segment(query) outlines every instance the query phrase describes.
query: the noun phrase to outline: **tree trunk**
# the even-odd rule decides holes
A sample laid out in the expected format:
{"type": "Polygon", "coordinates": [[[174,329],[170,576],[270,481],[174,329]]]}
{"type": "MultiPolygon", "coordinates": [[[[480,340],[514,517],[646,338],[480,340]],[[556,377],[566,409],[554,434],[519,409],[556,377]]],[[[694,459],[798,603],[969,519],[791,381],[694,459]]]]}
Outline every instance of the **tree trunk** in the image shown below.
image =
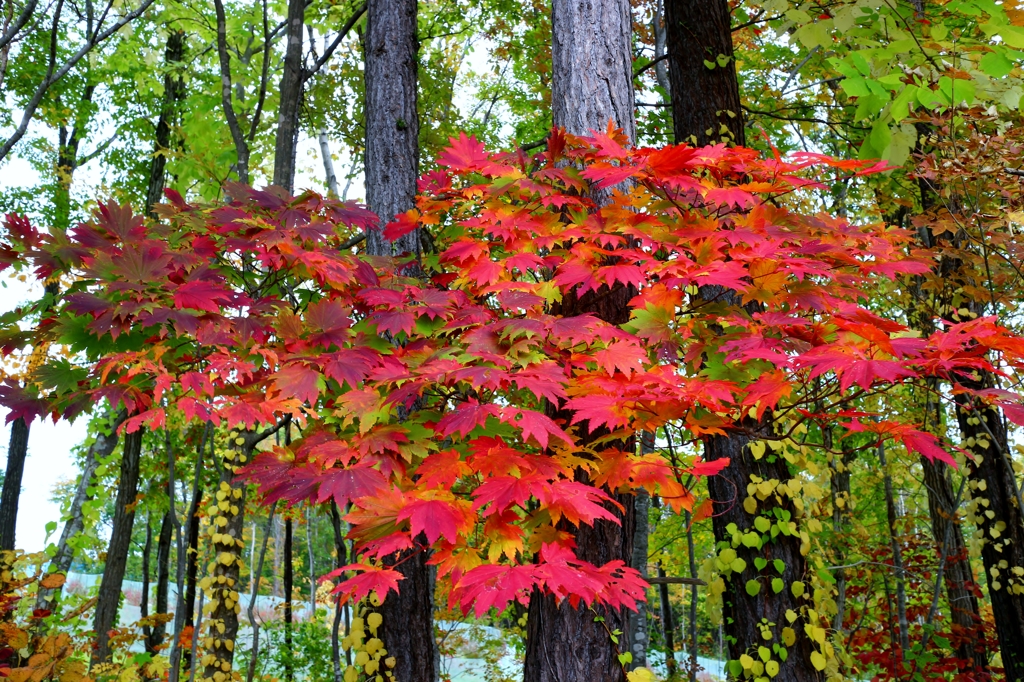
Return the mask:
{"type": "MultiPolygon", "coordinates": [[[[792,584],[806,580],[807,566],[802,545],[800,517],[790,497],[771,495],[757,502],[755,514],[747,513],[742,502],[753,476],[786,484],[793,478],[785,458],[770,456],[755,458],[748,444],[773,435],[768,419],[758,422],[748,419],[736,425],[736,431],[726,436],[711,436],[704,440],[704,459],[711,462],[728,457],[730,464],[719,475],[708,478],[709,493],[715,504],[713,527],[716,542],[732,544],[732,523],[740,533],[754,532],[754,517],[763,516],[774,522],[778,513],[795,525],[795,532],[781,533],[758,549],[741,545],[735,550],[746,565],[743,571],[730,574],[723,597],[723,617],[729,644],[729,658],[735,660],[750,652],[757,660],[757,648],[774,642],[782,646],[787,610],[802,615],[792,626],[796,637],[772,682],[807,682],[823,678],[811,663],[812,641],[803,628],[801,598],[794,596],[792,584]],[[784,589],[775,594],[768,577],[781,577],[784,589]],[[763,620],[771,624],[771,642],[764,639],[760,626],[763,620]],[[770,574],[756,568],[754,558],[768,559],[770,574]],[[756,581],[761,590],[753,596],[746,591],[749,581],[756,581]],[[781,575],[774,572],[773,561],[778,559],[785,565],[781,575]]],[[[740,145],[745,143],[732,45],[729,8],[726,0],[665,0],[673,121],[676,143],[687,141],[700,145],[727,140],[740,145]],[[723,65],[717,61],[718,54],[730,58],[723,65]],[[711,70],[704,63],[705,59],[716,64],[711,70]]],[[[739,304],[734,294],[719,287],[703,287],[698,294],[704,299],[739,304]]]]}
{"type": "MultiPolygon", "coordinates": [[[[340,600],[336,600],[331,632],[331,644],[332,664],[334,676],[334,682],[342,682],[343,676],[341,664],[340,628],[342,613],[342,607],[340,600]]],[[[347,564],[347,554],[341,522],[341,516],[336,502],[330,501],[330,505],[332,528],[336,554],[335,568],[339,568],[347,564]]]]}
{"type": "Polygon", "coordinates": [[[302,53],[304,24],[304,15],[306,0],[289,0],[287,19],[287,40],[279,94],[280,98],[275,144],[275,154],[273,183],[286,189],[289,193],[293,192],[298,134],[299,111],[303,85],[302,53]]]}
{"type": "MultiPolygon", "coordinates": [[[[1018,682],[1024,679],[1024,579],[1014,573],[1015,568],[1024,567],[1024,521],[1004,423],[997,409],[972,403],[966,394],[955,395],[957,417],[965,447],[973,453],[975,459],[967,461],[970,495],[967,511],[979,528],[976,536],[982,543],[981,553],[988,582],[993,614],[1007,680],[1018,682]]],[[[974,380],[961,379],[960,383],[970,389],[992,388],[992,377],[984,375],[974,380]]]]}
{"type": "Polygon", "coordinates": [[[185,32],[179,29],[173,29],[168,32],[165,50],[165,58],[164,91],[161,109],[156,126],[153,157],[151,161],[147,187],[146,202],[147,211],[153,216],[153,207],[162,201],[166,178],[165,173],[168,154],[171,148],[172,126],[176,118],[177,109],[185,95],[184,82],[180,74],[176,76],[172,71],[184,60],[185,32]]]}
{"type": "MultiPolygon", "coordinates": [[[[632,552],[631,566],[637,570],[646,578],[648,574],[647,568],[649,545],[649,510],[652,498],[642,489],[633,499],[635,522],[632,552]]],[[[647,614],[647,602],[638,602],[638,612],[629,614],[628,642],[629,646],[628,650],[632,655],[631,668],[640,668],[647,667],[647,649],[649,642],[649,636],[647,614]]]]}
{"type": "Polygon", "coordinates": [[[92,659],[93,663],[106,663],[110,658],[109,633],[116,621],[134,522],[143,433],[140,429],[126,435],[124,439],[119,480],[116,495],[112,528],[103,574],[100,585],[94,619],[94,628],[97,640],[92,659]]]}
{"type": "MultiPolygon", "coordinates": [[[[365,180],[368,208],[380,217],[382,228],[397,215],[414,208],[418,173],[417,54],[417,0],[369,0],[365,38],[365,180]]],[[[419,254],[419,233],[415,230],[393,242],[386,241],[380,231],[370,230],[367,236],[367,252],[373,255],[419,254]]]]}
{"type": "MultiPolygon", "coordinates": [[[[92,500],[93,495],[89,494],[89,488],[94,485],[94,476],[100,462],[112,453],[118,442],[117,430],[127,417],[127,413],[122,409],[114,418],[109,427],[110,435],[100,431],[86,453],[81,475],[67,518],[54,555],[48,567],[48,573],[67,573],[74,558],[74,551],[70,543],[71,539],[79,534],[84,527],[84,518],[83,511],[85,503],[92,500]]],[[[54,609],[62,588],[49,589],[40,588],[35,609],[54,609]]]]}
{"type": "Polygon", "coordinates": [[[208,625],[211,635],[207,637],[201,662],[203,666],[202,679],[223,682],[232,678],[233,656],[239,629],[240,597],[240,574],[242,563],[245,495],[247,486],[236,478],[235,471],[240,464],[239,458],[249,462],[258,439],[257,434],[250,432],[238,433],[232,430],[229,434],[230,449],[225,452],[221,470],[219,488],[214,499],[217,511],[210,526],[213,560],[208,567],[210,584],[204,591],[209,610],[208,625]],[[241,445],[235,443],[239,438],[243,441],[241,445]]]}
{"type": "Polygon", "coordinates": [[[745,144],[744,127],[734,60],[728,0],[663,0],[667,35],[669,74],[675,141],[700,146],[726,141],[741,146],[745,144]],[[713,64],[710,68],[705,62],[713,64]]]}
{"type": "MultiPolygon", "coordinates": [[[[380,217],[381,228],[396,216],[414,207],[418,172],[417,55],[417,0],[369,0],[365,40],[365,179],[368,207],[380,217]]],[[[394,677],[399,682],[436,680],[440,663],[433,631],[433,607],[434,583],[426,552],[415,549],[386,560],[404,575],[398,594],[390,594],[379,608],[383,621],[379,636],[390,655],[395,657],[394,677]]],[[[385,239],[381,231],[370,229],[367,234],[367,253],[380,256],[419,255],[419,234],[417,229],[392,242],[385,239]]]]}
{"type": "MultiPolygon", "coordinates": [[[[274,539],[273,574],[272,595],[276,597],[283,597],[282,576],[283,578],[284,534],[284,523],[281,516],[276,516],[273,523],[274,539]]],[[[258,582],[260,576],[251,576],[251,582],[254,580],[258,582]]]]}
{"type": "Polygon", "coordinates": [[[13,551],[15,547],[15,539],[18,508],[28,444],[29,424],[24,417],[20,417],[12,422],[7,462],[2,492],[0,496],[0,551],[13,551]]]}
{"type": "MultiPolygon", "coordinates": [[[[742,572],[734,572],[726,582],[723,615],[728,642],[729,658],[735,660],[753,650],[755,657],[758,646],[766,646],[760,627],[763,619],[775,624],[771,629],[773,641],[781,645],[783,628],[789,626],[786,616],[788,610],[801,614],[802,600],[794,596],[792,586],[796,581],[807,581],[806,548],[801,546],[799,515],[790,498],[771,496],[757,503],[757,514],[747,513],[742,502],[753,476],[788,484],[792,477],[785,458],[765,456],[755,460],[749,446],[751,440],[771,436],[771,425],[747,420],[741,426],[747,433],[736,432],[730,435],[708,437],[704,443],[704,459],[710,462],[729,457],[731,463],[720,474],[708,478],[710,496],[715,503],[713,526],[716,542],[731,543],[732,533],[729,527],[733,523],[740,533],[755,532],[754,519],[758,516],[774,519],[776,512],[788,516],[788,520],[796,524],[797,531],[779,535],[759,549],[739,545],[736,549],[737,555],[747,563],[742,572]],[[767,577],[781,577],[784,587],[780,592],[774,594],[767,577]],[[760,592],[752,596],[745,587],[750,580],[759,580],[760,592]],[[769,560],[767,572],[758,571],[754,562],[755,557],[769,560]],[[777,559],[782,561],[784,569],[781,575],[776,573],[772,562],[777,559]]],[[[811,663],[812,639],[803,631],[802,619],[791,625],[796,634],[796,643],[788,648],[788,658],[780,663],[780,671],[772,682],[805,682],[823,678],[811,663]]]]}
{"type": "MultiPolygon", "coordinates": [[[[593,130],[604,131],[610,123],[623,130],[631,142],[635,140],[634,99],[632,81],[631,20],[629,0],[596,0],[586,3],[575,0],[552,1],[552,107],[554,124],[572,135],[590,135],[593,130]]],[[[557,603],[553,596],[535,592],[531,597],[528,614],[524,682],[619,682],[625,679],[625,671],[618,659],[619,651],[610,633],[629,629],[624,610],[572,608],[568,602],[557,603]],[[603,616],[603,620],[595,622],[595,615],[603,616]]],[[[632,496],[612,495],[624,508],[619,525],[601,519],[594,526],[582,525],[576,532],[576,555],[598,567],[616,559],[631,563],[635,518],[632,496]]],[[[569,292],[551,311],[553,316],[568,317],[590,313],[616,326],[628,321],[629,301],[634,291],[621,285],[612,291],[590,292],[581,297],[569,292]]],[[[602,432],[581,432],[579,440],[581,446],[600,438],[602,432]]],[[[592,192],[598,204],[606,200],[607,192],[592,192]]],[[[630,452],[635,445],[631,440],[617,445],[630,452]]],[[[581,471],[577,478],[586,480],[581,471]]]]}
{"type": "Polygon", "coordinates": [[[334,166],[330,148],[330,144],[326,128],[321,128],[318,134],[318,139],[328,192],[328,197],[335,199],[339,198],[337,175],[334,166]]]}
{"type": "Polygon", "coordinates": [[[969,667],[961,672],[967,673],[972,667],[975,671],[988,669],[988,648],[983,630],[976,592],[976,586],[964,537],[957,515],[957,504],[949,469],[945,463],[922,457],[920,461],[923,470],[925,487],[927,492],[932,534],[940,556],[944,546],[946,559],[943,574],[952,627],[953,641],[958,657],[967,661],[969,667]]]}
{"type": "MultiPolygon", "coordinates": [[[[658,584],[662,633],[664,642],[667,674],[670,680],[675,678],[677,670],[677,662],[675,658],[674,625],[668,583],[662,582],[658,584]]],[[[665,578],[666,574],[659,559],[657,567],[658,577],[665,578]]]]}
{"type": "MultiPolygon", "coordinates": [[[[142,553],[142,582],[140,606],[140,616],[142,620],[148,619],[149,613],[150,569],[150,561],[152,546],[152,531],[151,514],[147,513],[146,520],[146,537],[142,553]]],[[[148,642],[151,635],[151,627],[147,624],[143,624],[142,628],[145,640],[148,642]]]]}
{"type": "Polygon", "coordinates": [[[893,489],[892,478],[888,471],[887,461],[884,444],[879,444],[877,448],[879,463],[883,472],[883,478],[887,517],[888,531],[893,559],[893,564],[896,582],[896,592],[897,622],[902,660],[909,652],[909,626],[907,614],[906,573],[897,526],[898,518],[893,489]]]}
{"type": "Polygon", "coordinates": [[[284,598],[284,614],[285,678],[286,682],[294,682],[294,659],[292,645],[293,603],[294,576],[293,569],[293,521],[290,517],[285,520],[284,533],[284,550],[283,554],[284,570],[283,580],[284,598]]]}
{"type": "Polygon", "coordinates": [[[610,121],[623,130],[630,141],[635,141],[634,92],[632,82],[631,15],[628,0],[595,0],[585,3],[578,0],[552,0],[552,111],[554,124],[575,135],[590,135],[592,130],[604,131],[610,121]]]}
{"type": "MultiPolygon", "coordinates": [[[[173,524],[171,512],[167,511],[163,516],[158,536],[156,560],[156,592],[154,610],[154,614],[166,614],[168,610],[169,566],[173,524]]],[[[166,632],[166,623],[161,623],[152,627],[151,632],[147,638],[146,649],[155,655],[158,648],[163,642],[166,632]]]]}

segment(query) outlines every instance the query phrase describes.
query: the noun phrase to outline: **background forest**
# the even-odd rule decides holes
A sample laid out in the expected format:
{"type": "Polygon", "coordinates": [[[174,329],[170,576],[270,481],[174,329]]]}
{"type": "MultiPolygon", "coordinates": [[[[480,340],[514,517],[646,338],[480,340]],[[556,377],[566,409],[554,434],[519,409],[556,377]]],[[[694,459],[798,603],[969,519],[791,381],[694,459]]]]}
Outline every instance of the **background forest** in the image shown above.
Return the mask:
{"type": "Polygon", "coordinates": [[[1022,242],[1024,6],[1013,0],[211,0],[0,0],[0,271],[5,279],[0,319],[0,398],[10,435],[0,499],[0,676],[16,681],[145,680],[528,680],[1024,680],[1024,406],[1018,384],[1024,358],[1022,242]],[[76,469],[49,468],[44,484],[61,513],[32,519],[25,460],[61,461],[49,448],[70,451],[76,469]],[[48,421],[87,424],[84,441],[38,444],[48,421]],[[46,526],[45,547],[26,546],[29,524],[46,526]]]}

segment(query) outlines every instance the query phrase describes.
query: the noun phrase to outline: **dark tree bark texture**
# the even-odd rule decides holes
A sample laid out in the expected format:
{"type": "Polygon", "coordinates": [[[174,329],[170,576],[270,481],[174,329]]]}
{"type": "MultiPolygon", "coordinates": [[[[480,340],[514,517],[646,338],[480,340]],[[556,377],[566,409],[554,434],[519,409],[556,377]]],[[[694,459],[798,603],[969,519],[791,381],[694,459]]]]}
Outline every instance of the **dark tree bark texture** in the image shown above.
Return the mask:
{"type": "MultiPolygon", "coordinates": [[[[417,0],[369,0],[365,38],[365,126],[366,132],[365,179],[368,207],[381,218],[381,229],[397,215],[414,207],[418,172],[417,55],[417,0]]],[[[380,231],[370,230],[367,236],[367,252],[376,255],[419,254],[419,234],[414,231],[393,242],[387,242],[380,231]]]]}
{"type": "MultiPolygon", "coordinates": [[[[997,409],[971,403],[967,394],[956,395],[957,416],[964,444],[974,454],[974,461],[966,461],[972,496],[966,510],[981,531],[983,564],[988,583],[994,619],[1007,681],[1018,682],[1024,681],[1024,595],[1019,591],[1024,579],[1014,574],[1013,568],[1024,567],[1024,520],[1020,505],[1020,494],[1012,470],[1011,457],[1004,423],[997,409]]],[[[970,389],[992,388],[991,377],[983,376],[977,379],[963,378],[960,383],[970,389]]]]}
{"type": "MultiPolygon", "coordinates": [[[[154,609],[153,614],[166,614],[168,610],[169,566],[173,524],[171,514],[169,510],[163,515],[157,539],[156,566],[156,591],[154,609]]],[[[151,653],[156,654],[164,639],[166,632],[166,623],[160,623],[153,626],[151,631],[146,640],[146,649],[151,653]]]]}
{"type": "MultiPolygon", "coordinates": [[[[725,140],[743,145],[744,139],[732,45],[729,7],[727,0],[665,0],[665,8],[675,141],[704,145],[725,140]],[[715,62],[713,69],[703,61],[715,62]]],[[[798,532],[779,533],[759,549],[738,545],[736,554],[746,562],[746,568],[729,576],[723,596],[723,617],[729,636],[729,658],[734,660],[752,651],[756,660],[757,647],[766,644],[759,627],[764,619],[775,624],[771,629],[772,640],[781,644],[783,628],[789,625],[785,615],[789,609],[801,615],[803,606],[811,603],[793,595],[792,584],[807,579],[807,566],[798,532]],[[784,562],[783,589],[776,594],[767,584],[753,597],[746,590],[747,581],[767,582],[755,564],[754,557],[784,562]]],[[[756,514],[747,513],[743,504],[752,475],[786,484],[793,478],[786,460],[780,457],[755,458],[749,446],[752,441],[772,436],[769,414],[762,421],[744,420],[729,435],[707,437],[704,441],[704,457],[708,462],[728,458],[731,462],[719,475],[708,478],[709,495],[714,502],[713,528],[716,542],[732,542],[731,523],[741,532],[757,532],[753,524],[757,515],[772,518],[776,507],[800,529],[800,516],[789,497],[775,494],[758,501],[756,514]]],[[[792,625],[797,637],[774,679],[778,682],[809,682],[823,678],[811,663],[812,639],[804,633],[802,617],[792,625]]],[[[740,304],[734,292],[715,286],[704,286],[698,295],[709,304],[740,304]]],[[[755,307],[749,306],[748,313],[757,312],[755,307]]]]}
{"type": "Polygon", "coordinates": [[[610,120],[632,140],[636,140],[631,42],[631,14],[628,0],[552,0],[552,102],[553,124],[575,135],[590,135],[592,130],[604,131],[610,120]]]}
{"type": "Polygon", "coordinates": [[[154,143],[154,154],[151,162],[147,187],[146,203],[147,211],[152,214],[153,207],[162,201],[166,181],[166,169],[167,157],[172,145],[172,129],[177,113],[177,109],[185,95],[185,85],[180,73],[176,73],[173,65],[181,63],[184,59],[185,37],[184,31],[179,29],[171,29],[167,36],[164,61],[166,72],[164,76],[164,92],[162,104],[156,127],[154,143]]]}
{"type": "Polygon", "coordinates": [[[734,60],[728,0],[664,0],[672,110],[676,143],[687,143],[701,146],[727,141],[741,146],[745,144],[744,127],[734,60]],[[705,62],[715,64],[711,68],[705,62]]]}
{"type": "MultiPolygon", "coordinates": [[[[590,135],[592,130],[604,131],[610,122],[635,141],[635,128],[631,49],[631,14],[628,0],[552,0],[552,96],[553,124],[574,135],[590,135]]],[[[625,669],[618,659],[619,650],[610,633],[629,630],[625,611],[597,607],[603,621],[595,622],[595,613],[584,607],[574,608],[567,602],[557,603],[553,597],[535,592],[529,603],[524,682],[619,682],[625,679],[625,669]]],[[[613,495],[625,511],[619,515],[620,525],[602,520],[592,526],[582,525],[575,534],[577,557],[598,566],[617,559],[631,564],[635,521],[633,496],[613,495]]],[[[590,313],[611,324],[624,324],[629,318],[628,302],[636,292],[620,285],[611,291],[589,292],[580,298],[571,293],[551,309],[552,316],[568,317],[590,313]]],[[[580,433],[579,441],[582,445],[601,437],[601,431],[580,433]]],[[[629,452],[636,445],[632,440],[618,445],[629,452]]],[[[601,204],[607,195],[595,192],[592,199],[601,204]]],[[[585,474],[579,470],[577,478],[585,481],[585,474]]],[[[570,417],[551,411],[554,417],[570,417]]]]}
{"type": "Polygon", "coordinates": [[[139,470],[143,432],[139,429],[124,437],[120,474],[116,495],[111,535],[103,574],[100,585],[94,620],[97,641],[92,660],[96,663],[106,662],[110,659],[109,632],[115,623],[131,540],[135,514],[134,508],[138,491],[139,470]]]}
{"type": "MultiPolygon", "coordinates": [[[[397,215],[414,208],[418,173],[417,54],[417,0],[369,0],[367,7],[367,20],[364,38],[365,62],[365,127],[366,131],[365,176],[368,208],[379,216],[381,229],[397,215]]],[[[426,551],[412,550],[387,559],[404,576],[398,594],[390,593],[378,609],[384,619],[379,635],[389,656],[395,656],[396,664],[392,671],[397,682],[437,680],[440,662],[433,630],[433,608],[434,582],[426,551]]],[[[418,229],[394,241],[385,240],[382,231],[370,229],[367,234],[366,245],[367,253],[380,256],[418,255],[420,251],[418,229]]]]}
{"type": "Polygon", "coordinates": [[[11,423],[11,428],[7,462],[3,487],[0,497],[0,551],[15,549],[15,541],[17,517],[29,436],[29,424],[24,417],[20,417],[11,423]]]}
{"type": "Polygon", "coordinates": [[[275,144],[275,154],[273,183],[286,189],[290,194],[293,190],[298,132],[299,113],[303,87],[302,58],[305,0],[289,0],[287,20],[287,41],[279,94],[280,98],[275,144]]]}

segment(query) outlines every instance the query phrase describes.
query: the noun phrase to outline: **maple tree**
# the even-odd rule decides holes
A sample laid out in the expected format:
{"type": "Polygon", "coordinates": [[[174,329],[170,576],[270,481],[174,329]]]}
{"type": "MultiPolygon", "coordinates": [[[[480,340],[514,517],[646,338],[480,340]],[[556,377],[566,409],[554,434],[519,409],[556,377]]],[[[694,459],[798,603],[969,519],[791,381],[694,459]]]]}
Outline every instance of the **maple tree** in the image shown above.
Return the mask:
{"type": "MultiPolygon", "coordinates": [[[[68,235],[40,233],[16,217],[5,260],[44,278],[75,274],[64,301],[39,328],[41,334],[93,354],[87,383],[63,390],[54,370],[42,369],[34,383],[46,402],[18,391],[24,409],[67,412],[106,399],[131,411],[123,430],[161,429],[171,414],[241,429],[240,473],[257,485],[267,502],[334,501],[346,507],[361,558],[336,571],[338,595],[356,600],[400,588],[398,574],[378,561],[397,550],[433,548],[432,562],[451,584],[451,602],[478,615],[526,600],[535,588],[576,605],[634,606],[645,585],[635,570],[617,561],[595,567],[575,558],[568,528],[614,518],[612,492],[645,489],[680,511],[696,502],[683,477],[713,475],[728,462],[702,463],[610,448],[575,448],[574,432],[583,421],[611,441],[676,422],[692,440],[769,413],[781,426],[766,444],[796,464],[793,435],[801,426],[839,417],[851,431],[869,433],[874,443],[890,438],[927,457],[953,461],[934,436],[908,423],[847,409],[849,393],[864,394],[934,376],[953,381],[965,373],[1019,365],[1023,344],[1014,334],[985,317],[943,325],[929,338],[915,338],[903,325],[870,312],[860,304],[868,280],[926,271],[927,263],[904,252],[911,236],[900,230],[853,226],[835,217],[803,215],[772,201],[814,185],[806,170],[863,173],[877,169],[813,155],[763,159],[741,147],[628,149],[611,129],[587,139],[553,133],[544,154],[488,154],[476,140],[462,136],[439,159],[440,169],[423,176],[418,208],[386,228],[390,239],[420,224],[432,226],[438,250],[421,258],[430,282],[411,277],[386,259],[337,251],[353,229],[368,229],[376,219],[365,210],[308,193],[296,198],[234,186],[232,205],[206,208],[187,204],[173,192],[155,224],[111,203],[68,235]],[[600,291],[634,285],[629,324],[614,326],[589,315],[554,317],[547,310],[567,292],[600,291]],[[286,416],[302,430],[290,445],[254,449],[286,416]],[[634,187],[596,208],[580,190],[619,184],[628,177],[634,187]],[[706,283],[738,291],[740,301],[708,303],[692,293],[706,283]],[[561,404],[573,417],[559,424],[545,413],[547,404],[561,404]],[[741,304],[756,299],[764,308],[750,315],[741,304]],[[827,387],[809,403],[810,388],[817,383],[827,387]],[[578,467],[588,472],[591,482],[575,480],[578,467]]],[[[734,539],[738,547],[767,546],[789,523],[767,517],[763,535],[734,539]]],[[[794,494],[766,482],[749,497],[755,507],[772,496],[794,494]]],[[[747,589],[780,591],[791,587],[769,576],[747,582],[747,589]]],[[[1016,398],[980,390],[978,397],[1014,408],[1016,398]]],[[[228,466],[220,489],[240,497],[228,466]]],[[[810,609],[795,616],[814,630],[821,626],[810,609]]],[[[215,543],[237,535],[215,524],[215,543]]]]}

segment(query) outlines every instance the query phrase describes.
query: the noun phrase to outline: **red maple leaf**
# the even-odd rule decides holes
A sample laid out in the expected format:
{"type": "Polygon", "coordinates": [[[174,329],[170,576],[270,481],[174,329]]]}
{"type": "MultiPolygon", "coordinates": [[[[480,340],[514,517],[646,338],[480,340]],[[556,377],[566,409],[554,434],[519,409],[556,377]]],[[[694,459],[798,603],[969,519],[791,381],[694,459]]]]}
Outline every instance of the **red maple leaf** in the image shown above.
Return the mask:
{"type": "Polygon", "coordinates": [[[326,580],[339,576],[347,571],[361,571],[355,576],[343,581],[336,586],[332,592],[339,595],[339,600],[343,603],[348,601],[359,602],[373,591],[378,601],[382,601],[390,591],[399,592],[398,582],[405,578],[398,570],[362,563],[353,563],[334,570],[322,578],[326,580]]]}
{"type": "Polygon", "coordinates": [[[319,388],[320,374],[316,371],[299,362],[294,362],[284,366],[273,375],[273,381],[276,388],[286,397],[293,397],[302,402],[308,402],[314,406],[319,396],[319,388]]]}
{"type": "Polygon", "coordinates": [[[434,544],[441,536],[450,542],[455,543],[458,539],[460,529],[465,527],[467,519],[463,510],[451,502],[435,499],[415,499],[405,505],[396,518],[400,521],[409,519],[410,523],[411,535],[415,537],[422,533],[426,536],[428,542],[434,544]]]}

